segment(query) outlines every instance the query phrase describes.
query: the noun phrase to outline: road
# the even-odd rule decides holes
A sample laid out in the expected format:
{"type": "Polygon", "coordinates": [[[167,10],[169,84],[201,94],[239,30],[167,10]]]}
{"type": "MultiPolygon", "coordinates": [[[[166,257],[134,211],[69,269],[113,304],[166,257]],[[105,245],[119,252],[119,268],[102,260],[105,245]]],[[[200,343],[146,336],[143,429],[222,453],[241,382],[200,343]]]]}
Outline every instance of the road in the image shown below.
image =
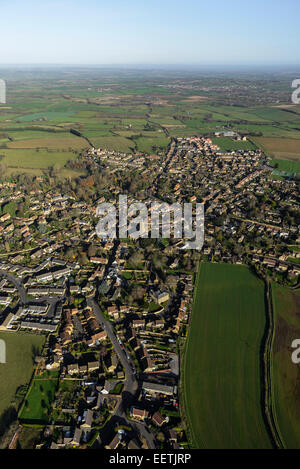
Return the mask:
{"type": "Polygon", "coordinates": [[[129,393],[133,398],[137,392],[138,386],[137,380],[133,371],[135,367],[133,361],[126,350],[121,348],[121,346],[118,341],[116,335],[110,322],[106,320],[97,303],[94,298],[88,297],[87,302],[88,306],[92,309],[96,316],[98,321],[104,330],[106,330],[107,334],[110,339],[122,365],[125,371],[126,377],[126,381],[124,391],[129,393]],[[129,358],[127,358],[127,353],[129,358]]]}
{"type": "Polygon", "coordinates": [[[5,271],[0,270],[0,277],[4,277],[15,286],[18,291],[21,305],[26,306],[24,305],[32,303],[39,304],[44,304],[45,302],[49,305],[49,309],[47,315],[50,318],[54,317],[56,307],[57,303],[65,297],[45,297],[41,299],[29,300],[27,298],[26,291],[23,285],[22,280],[17,279],[17,278],[5,271]]]}
{"type": "Polygon", "coordinates": [[[135,366],[133,361],[127,351],[122,349],[119,343],[111,323],[106,320],[97,303],[94,298],[88,297],[87,302],[88,306],[91,307],[96,316],[97,319],[103,329],[106,330],[107,334],[110,339],[122,365],[125,371],[126,379],[122,397],[115,410],[113,417],[108,423],[103,432],[108,434],[108,430],[112,430],[115,423],[118,419],[123,420],[130,426],[137,430],[145,439],[150,449],[155,449],[155,441],[154,437],[146,428],[144,424],[136,422],[128,421],[126,411],[129,405],[133,402],[138,390],[138,383],[134,372],[135,366]]]}
{"type": "Polygon", "coordinates": [[[26,295],[26,291],[24,287],[23,286],[22,282],[12,275],[5,271],[1,270],[0,271],[0,276],[3,276],[13,284],[14,284],[17,289],[18,290],[21,301],[24,304],[26,304],[27,300],[26,295]]]}

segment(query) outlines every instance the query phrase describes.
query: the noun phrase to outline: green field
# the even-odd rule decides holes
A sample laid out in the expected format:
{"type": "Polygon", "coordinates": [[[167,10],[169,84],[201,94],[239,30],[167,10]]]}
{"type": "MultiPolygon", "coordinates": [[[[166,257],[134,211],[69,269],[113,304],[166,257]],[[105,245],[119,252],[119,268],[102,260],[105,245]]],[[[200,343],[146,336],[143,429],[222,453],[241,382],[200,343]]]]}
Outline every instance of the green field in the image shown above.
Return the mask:
{"type": "Polygon", "coordinates": [[[184,363],[184,400],[193,446],[197,448],[270,448],[271,446],[262,415],[261,404],[260,367],[260,349],[265,327],[264,285],[246,267],[216,264],[201,264],[196,285],[191,325],[186,347],[184,363]]]}
{"type": "Polygon", "coordinates": [[[76,159],[77,155],[73,152],[52,150],[53,151],[31,149],[29,150],[17,149],[1,150],[0,148],[0,156],[2,156],[1,162],[5,164],[8,168],[21,169],[44,169],[48,168],[52,166],[56,166],[59,168],[63,168],[64,166],[69,160],[76,159]]]}
{"type": "Polygon", "coordinates": [[[92,140],[93,145],[97,148],[112,150],[114,151],[127,153],[131,152],[134,146],[133,142],[126,138],[121,136],[111,136],[109,137],[94,137],[92,140]]]}
{"type": "Polygon", "coordinates": [[[58,372],[46,372],[46,377],[36,377],[33,381],[31,387],[25,400],[19,416],[21,422],[36,423],[47,423],[49,418],[49,412],[58,384],[58,372]]]}
{"type": "Polygon", "coordinates": [[[275,334],[273,342],[272,355],[273,360],[272,367],[273,393],[274,400],[273,405],[274,413],[277,420],[277,425],[286,448],[291,449],[300,449],[300,373],[299,366],[293,363],[291,357],[293,350],[291,347],[293,340],[300,338],[300,320],[299,316],[300,306],[300,293],[272,283],[275,324],[275,334]]]}
{"type": "Polygon", "coordinates": [[[152,153],[156,151],[165,150],[166,150],[170,142],[170,140],[163,134],[156,137],[145,137],[143,136],[137,139],[137,147],[138,151],[148,153],[152,153]]]}
{"type": "Polygon", "coordinates": [[[278,169],[278,170],[290,173],[300,173],[300,161],[283,160],[277,159],[272,159],[270,163],[273,167],[278,169]]]}
{"type": "Polygon", "coordinates": [[[62,133],[57,134],[53,133],[52,136],[44,136],[41,138],[26,138],[23,140],[10,141],[9,143],[6,143],[7,148],[18,149],[33,149],[40,148],[38,149],[61,150],[66,150],[70,149],[75,150],[79,150],[87,149],[89,145],[86,140],[80,137],[74,136],[62,133]]]}
{"type": "Polygon", "coordinates": [[[0,332],[0,339],[4,340],[6,344],[6,364],[0,364],[0,416],[4,410],[8,408],[13,401],[17,388],[22,385],[29,384],[32,374],[34,366],[34,356],[39,353],[44,343],[45,337],[32,334],[5,332],[0,332]]]}
{"type": "Polygon", "coordinates": [[[245,141],[240,140],[240,141],[235,140],[229,137],[218,137],[220,138],[216,138],[212,139],[213,143],[217,144],[220,148],[220,150],[224,151],[237,150],[256,150],[257,147],[250,141],[249,140],[245,141]]]}

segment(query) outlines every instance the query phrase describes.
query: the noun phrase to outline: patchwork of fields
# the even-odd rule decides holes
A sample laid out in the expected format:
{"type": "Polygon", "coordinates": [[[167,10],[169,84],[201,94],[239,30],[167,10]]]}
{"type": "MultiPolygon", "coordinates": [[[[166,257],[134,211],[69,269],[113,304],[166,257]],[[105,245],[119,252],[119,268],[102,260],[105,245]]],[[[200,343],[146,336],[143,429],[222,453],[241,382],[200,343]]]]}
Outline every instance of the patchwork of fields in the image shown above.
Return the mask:
{"type": "Polygon", "coordinates": [[[263,283],[252,274],[247,267],[216,264],[201,264],[196,286],[191,326],[186,346],[184,365],[184,392],[185,406],[193,443],[196,448],[270,448],[271,444],[263,418],[261,402],[260,363],[261,345],[265,329],[266,320],[263,283]]]}
{"type": "MultiPolygon", "coordinates": [[[[167,88],[169,80],[158,87],[157,81],[150,82],[146,79],[135,78],[129,83],[127,78],[115,77],[111,85],[112,77],[102,71],[96,79],[83,81],[66,79],[58,82],[53,78],[38,83],[27,77],[10,87],[8,98],[9,105],[0,106],[0,154],[6,157],[1,161],[7,168],[7,175],[18,172],[41,174],[48,168],[56,165],[64,169],[66,161],[62,152],[69,152],[72,159],[76,159],[81,151],[89,146],[87,140],[70,134],[70,129],[75,129],[88,139],[95,147],[123,152],[137,152],[156,153],[167,149],[171,137],[190,136],[211,133],[229,128],[234,131],[246,134],[249,138],[247,142],[237,142],[231,139],[218,139],[219,144],[223,150],[252,149],[261,144],[275,158],[295,160],[299,159],[300,151],[300,106],[248,105],[243,104],[227,105],[215,101],[214,90],[209,97],[197,91],[174,88],[167,88]],[[31,150],[35,151],[38,147],[42,153],[38,163],[31,150]],[[256,139],[253,145],[252,138],[256,139]]],[[[69,176],[78,176],[78,174],[69,172],[69,176]]]]}

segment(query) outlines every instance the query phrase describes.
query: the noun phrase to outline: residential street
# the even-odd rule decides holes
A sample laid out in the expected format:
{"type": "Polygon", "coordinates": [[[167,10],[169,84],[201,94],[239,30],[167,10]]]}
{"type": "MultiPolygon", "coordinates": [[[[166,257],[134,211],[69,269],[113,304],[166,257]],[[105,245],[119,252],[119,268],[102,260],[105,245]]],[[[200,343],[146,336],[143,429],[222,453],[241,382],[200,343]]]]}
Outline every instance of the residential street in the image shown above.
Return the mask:
{"type": "Polygon", "coordinates": [[[117,419],[125,420],[127,424],[136,428],[146,440],[150,449],[155,449],[154,435],[147,431],[144,424],[136,422],[133,425],[133,422],[127,420],[126,410],[133,400],[138,388],[138,383],[135,375],[133,371],[134,367],[133,361],[130,357],[125,348],[122,349],[117,339],[111,323],[106,320],[97,303],[94,298],[87,298],[87,305],[92,308],[101,326],[107,333],[110,339],[122,365],[125,371],[126,379],[122,395],[122,399],[117,406],[114,414],[102,432],[107,435],[112,427],[112,421],[114,425],[117,419]]]}

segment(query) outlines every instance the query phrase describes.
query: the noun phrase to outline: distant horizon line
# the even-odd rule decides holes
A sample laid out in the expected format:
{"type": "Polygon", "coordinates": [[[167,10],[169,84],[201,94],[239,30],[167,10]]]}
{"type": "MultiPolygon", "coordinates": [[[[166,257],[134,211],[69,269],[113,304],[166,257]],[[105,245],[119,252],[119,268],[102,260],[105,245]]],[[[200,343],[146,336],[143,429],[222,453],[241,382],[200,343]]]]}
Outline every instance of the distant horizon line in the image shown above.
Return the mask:
{"type": "Polygon", "coordinates": [[[249,64],[240,63],[232,64],[211,64],[207,63],[201,64],[181,63],[167,64],[155,63],[151,64],[141,63],[111,63],[113,64],[105,63],[85,63],[87,64],[79,63],[56,63],[52,62],[46,63],[41,62],[11,63],[0,63],[0,68],[9,67],[18,67],[16,68],[25,67],[62,67],[68,68],[72,67],[81,68],[145,68],[150,69],[156,68],[160,69],[164,68],[193,69],[210,69],[208,68],[227,69],[279,69],[283,70],[290,69],[300,69],[300,64],[259,64],[261,63],[253,64],[249,63],[249,64]]]}

